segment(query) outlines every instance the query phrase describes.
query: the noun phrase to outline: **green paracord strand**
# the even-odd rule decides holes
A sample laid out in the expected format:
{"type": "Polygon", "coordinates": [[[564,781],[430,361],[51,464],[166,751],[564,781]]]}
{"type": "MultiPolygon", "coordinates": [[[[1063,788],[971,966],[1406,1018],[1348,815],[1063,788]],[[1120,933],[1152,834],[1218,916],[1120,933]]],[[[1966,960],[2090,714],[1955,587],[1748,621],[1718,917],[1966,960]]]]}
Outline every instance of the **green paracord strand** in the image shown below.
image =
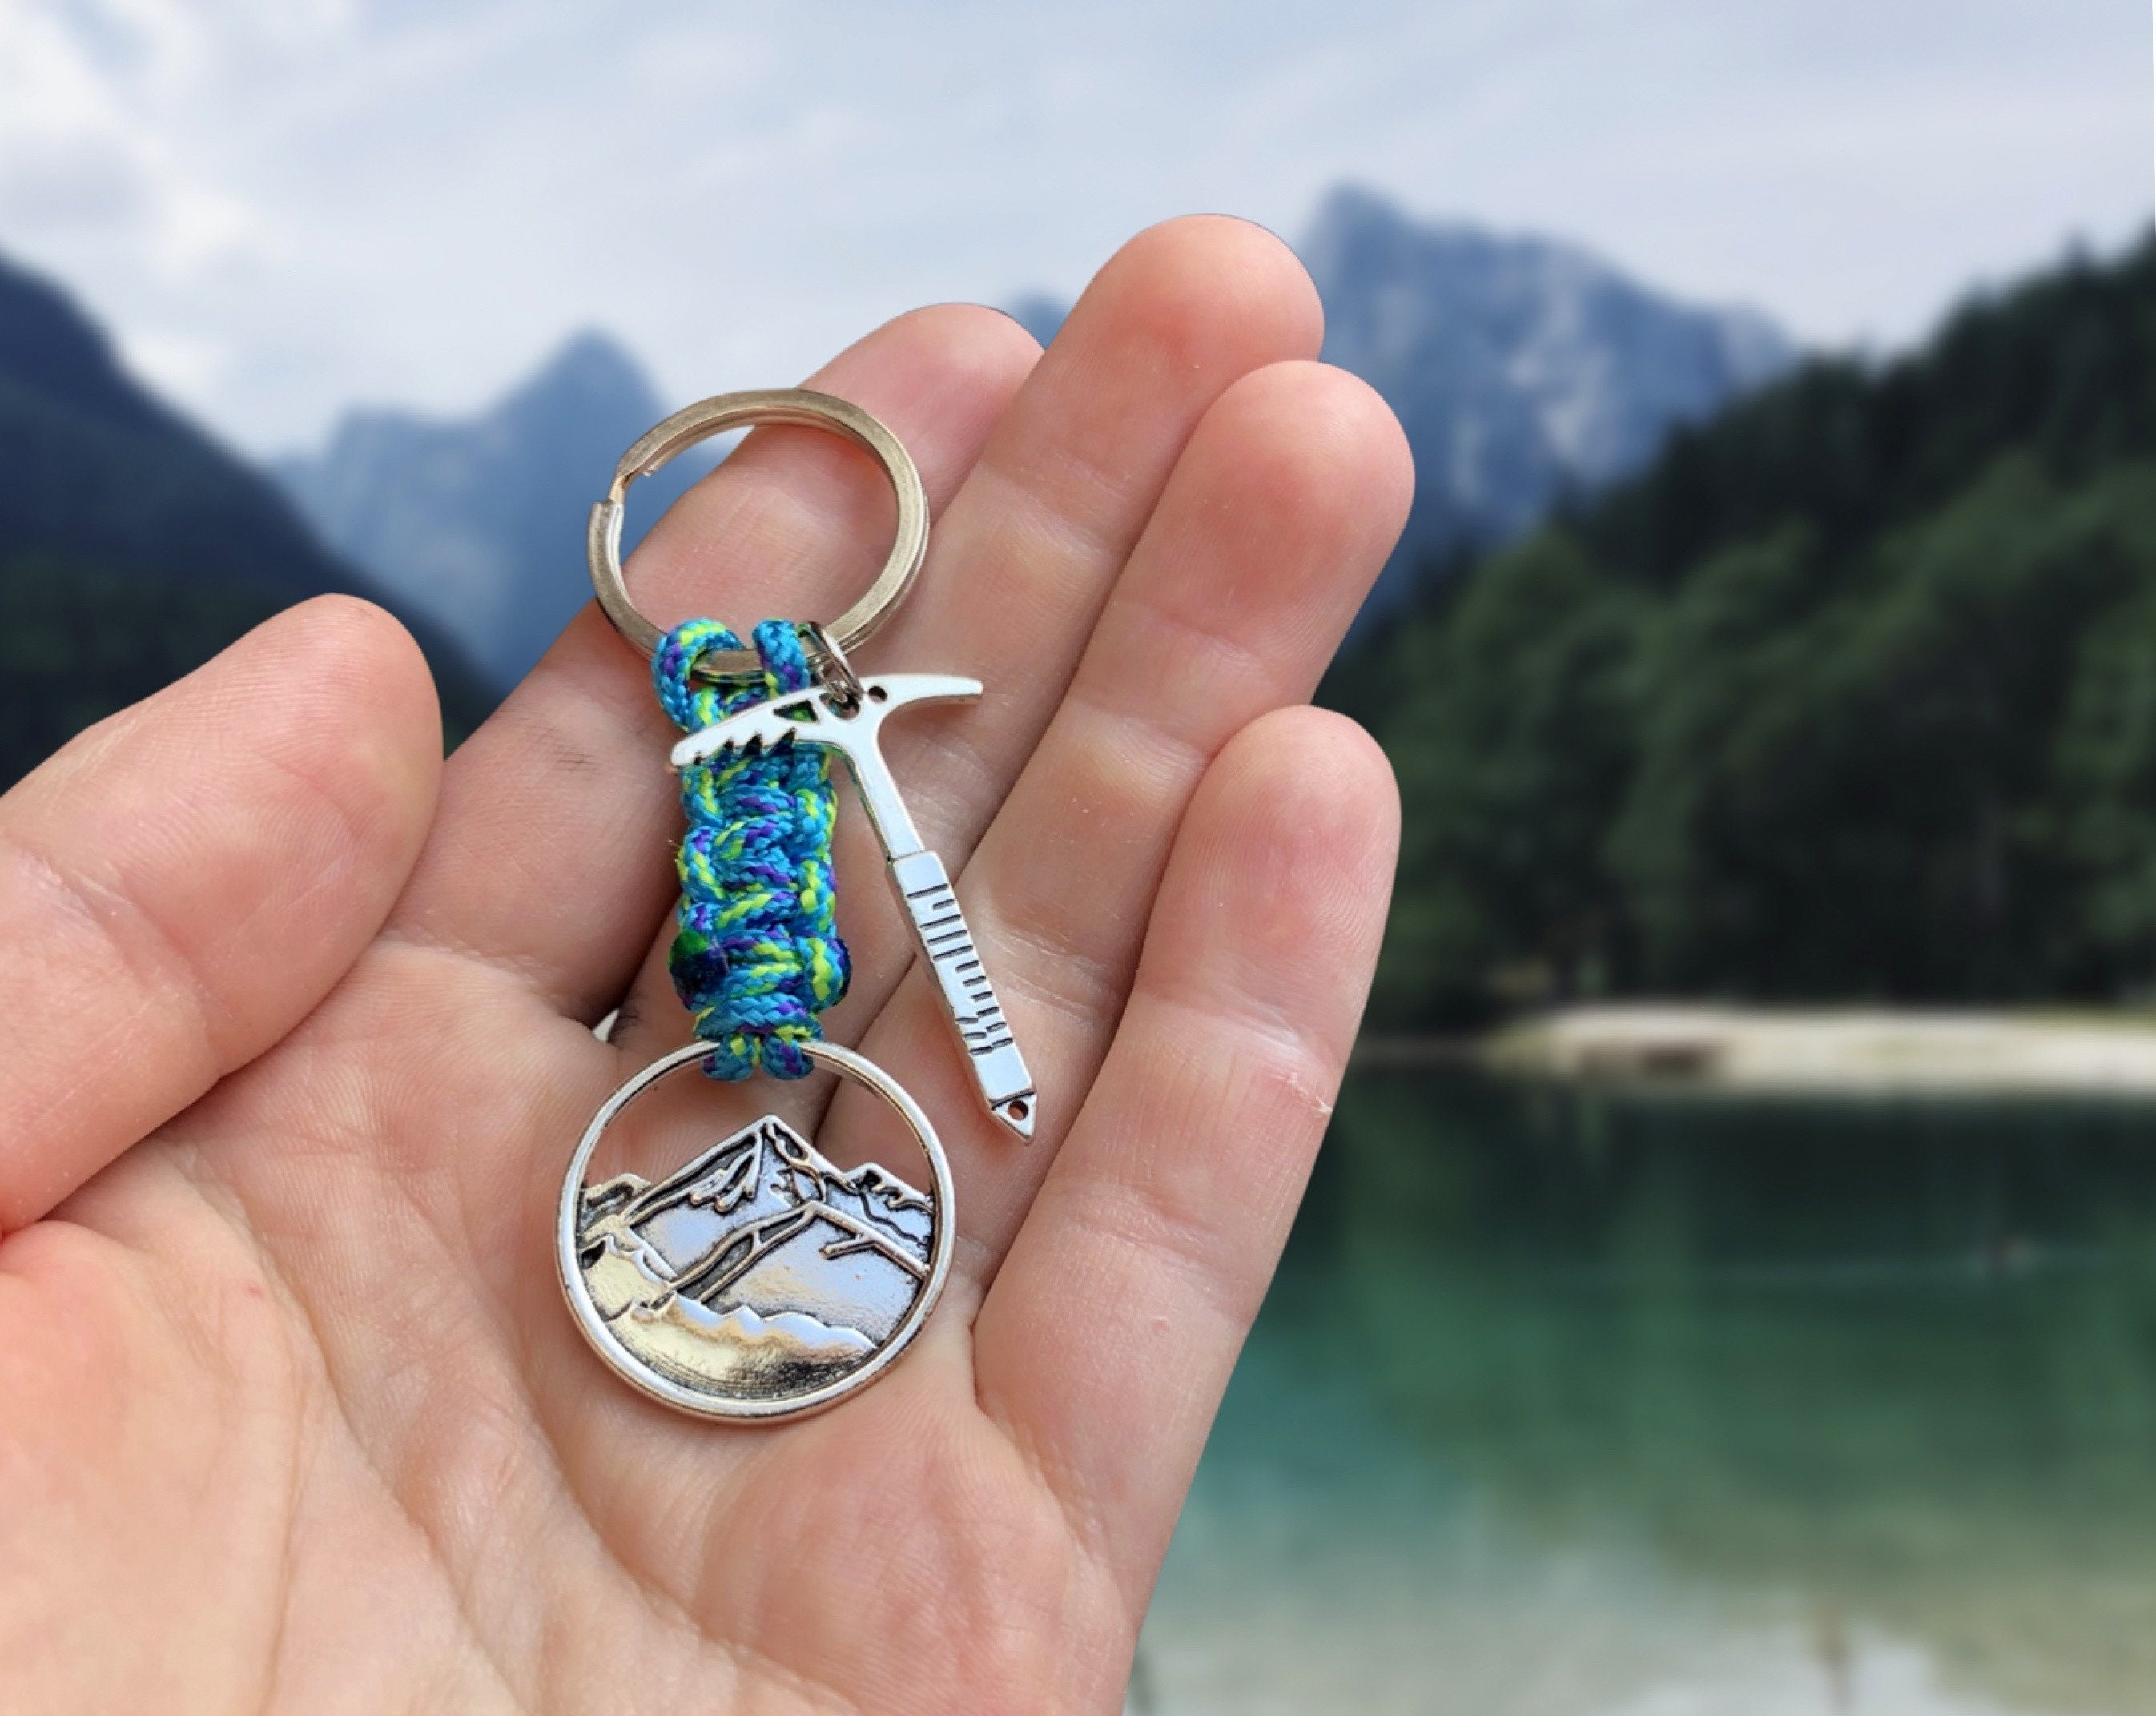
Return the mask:
{"type": "MultiPolygon", "coordinates": [[[[800,1045],[822,1037],[818,1015],[843,997],[850,978],[850,958],[834,926],[831,843],[836,802],[824,750],[789,742],[772,748],[724,752],[683,771],[680,792],[688,824],[676,858],[682,892],[668,969],[678,996],[694,1017],[696,1034],[713,1044],[703,1067],[714,1078],[738,1081],[762,1070],[780,1078],[799,1078],[813,1069],[800,1045]]],[[[667,714],[686,731],[696,731],[773,696],[809,688],[814,679],[794,623],[767,620],[752,634],[762,673],[712,683],[691,672],[705,653],[742,648],[735,633],[713,620],[690,620],[663,637],[653,658],[653,681],[667,714]]]]}

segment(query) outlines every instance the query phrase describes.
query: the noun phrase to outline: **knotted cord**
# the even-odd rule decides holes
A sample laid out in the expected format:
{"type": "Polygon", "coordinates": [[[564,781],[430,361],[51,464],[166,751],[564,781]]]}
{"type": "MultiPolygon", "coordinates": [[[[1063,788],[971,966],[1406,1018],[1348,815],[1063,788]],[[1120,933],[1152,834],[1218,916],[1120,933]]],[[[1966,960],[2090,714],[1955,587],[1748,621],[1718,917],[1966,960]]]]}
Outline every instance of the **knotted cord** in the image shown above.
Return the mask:
{"type": "MultiPolygon", "coordinates": [[[[849,955],[834,927],[831,848],[836,801],[824,750],[788,741],[773,748],[725,750],[681,771],[680,797],[688,823],[676,858],[682,892],[668,966],[675,991],[694,1017],[696,1034],[713,1044],[704,1069],[717,1079],[742,1080],[761,1070],[780,1078],[799,1078],[813,1069],[799,1045],[822,1037],[818,1015],[843,997],[850,976],[849,955]]],[[[713,620],[690,620],[664,635],[653,658],[653,681],[668,715],[686,731],[696,731],[769,698],[808,688],[814,680],[797,626],[766,620],[752,633],[762,673],[711,682],[691,671],[706,652],[741,648],[737,634],[713,620]]]]}

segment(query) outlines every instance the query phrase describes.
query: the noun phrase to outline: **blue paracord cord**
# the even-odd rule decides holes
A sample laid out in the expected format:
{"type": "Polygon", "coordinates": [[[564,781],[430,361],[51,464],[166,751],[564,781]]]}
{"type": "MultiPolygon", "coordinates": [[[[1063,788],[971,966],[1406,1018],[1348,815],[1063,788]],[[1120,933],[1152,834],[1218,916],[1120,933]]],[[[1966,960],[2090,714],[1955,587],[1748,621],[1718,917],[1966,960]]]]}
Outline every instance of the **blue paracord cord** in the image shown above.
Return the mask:
{"type": "MultiPolygon", "coordinates": [[[[817,1016],[843,996],[850,975],[848,955],[834,924],[831,850],[836,801],[823,749],[789,743],[754,752],[728,751],[683,771],[680,791],[688,824],[676,858],[682,892],[668,966],[676,992],[694,1017],[696,1034],[713,1044],[703,1066],[713,1078],[742,1080],[760,1070],[782,1078],[799,1078],[813,1069],[800,1045],[822,1037],[817,1016]]],[[[653,658],[654,684],[670,717],[691,732],[771,697],[810,686],[814,677],[793,623],[773,620],[756,627],[752,638],[763,672],[716,684],[691,675],[694,662],[706,651],[740,649],[737,635],[715,621],[690,620],[665,635],[653,658]]]]}

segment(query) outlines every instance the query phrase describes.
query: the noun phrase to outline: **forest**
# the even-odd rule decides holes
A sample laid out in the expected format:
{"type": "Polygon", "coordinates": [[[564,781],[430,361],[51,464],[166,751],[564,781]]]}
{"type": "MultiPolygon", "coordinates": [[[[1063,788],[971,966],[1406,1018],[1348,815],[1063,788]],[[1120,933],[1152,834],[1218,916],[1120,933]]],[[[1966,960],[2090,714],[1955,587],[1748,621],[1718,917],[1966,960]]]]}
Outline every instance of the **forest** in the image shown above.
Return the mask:
{"type": "Polygon", "coordinates": [[[1922,348],[1887,361],[1820,358],[1674,439],[1644,473],[1482,559],[1429,568],[1407,609],[1364,632],[1333,670],[1323,696],[1376,731],[1399,770],[1405,818],[1401,873],[1373,1019],[1394,1031],[1471,1024],[1512,1007],[1574,997],[1672,993],[1777,1000],[2129,1000],[2156,991],[2156,238],[2112,259],[2083,258],[1965,305],[1922,348]]]}

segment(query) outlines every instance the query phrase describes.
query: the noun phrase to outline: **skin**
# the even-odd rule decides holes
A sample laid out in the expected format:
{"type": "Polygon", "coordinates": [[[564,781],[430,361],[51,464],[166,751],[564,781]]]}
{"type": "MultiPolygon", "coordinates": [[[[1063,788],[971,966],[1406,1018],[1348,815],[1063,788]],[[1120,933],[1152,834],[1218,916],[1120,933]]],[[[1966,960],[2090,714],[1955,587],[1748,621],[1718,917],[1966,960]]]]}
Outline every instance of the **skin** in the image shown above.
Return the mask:
{"type": "MultiPolygon", "coordinates": [[[[945,856],[1043,1094],[1036,1143],[1022,1148],[983,1114],[853,809],[841,810],[840,909],[858,971],[827,1027],[896,1075],[940,1124],[955,1174],[961,1238],[949,1288],[917,1343],[885,1380],[824,1415],[779,1428],[714,1427],[651,1405],[603,1370],[559,1303],[551,1229],[563,1162],[593,1108],[629,1073],[689,1034],[663,971],[679,815],[645,665],[588,608],[495,716],[444,766],[429,675],[402,628],[364,603],[329,598],[286,612],[182,682],[89,731],[0,801],[0,989],[10,1000],[0,1104],[0,1707],[43,1712],[1116,1712],[1158,1567],[1222,1390],[1283,1243],[1352,1041],[1387,904],[1398,815],[1388,766],[1359,729],[1302,705],[1404,520],[1412,476],[1399,427],[1363,385],[1317,362],[1319,306],[1291,254],[1255,227],[1204,218],[1143,233],[1101,271],[1049,354],[993,311],[945,305],[881,327],[812,380],[882,416],[919,459],[938,518],[930,564],[860,663],[978,674],[987,698],[893,723],[891,762],[929,840],[945,856]]],[[[639,602],[659,618],[835,613],[880,558],[888,505],[853,451],[811,431],[762,430],[659,523],[629,570],[639,602]]],[[[722,1088],[681,1074],[701,1140],[773,1104],[799,1115],[837,1156],[870,1147],[874,1098],[808,1085],[722,1088]]]]}

